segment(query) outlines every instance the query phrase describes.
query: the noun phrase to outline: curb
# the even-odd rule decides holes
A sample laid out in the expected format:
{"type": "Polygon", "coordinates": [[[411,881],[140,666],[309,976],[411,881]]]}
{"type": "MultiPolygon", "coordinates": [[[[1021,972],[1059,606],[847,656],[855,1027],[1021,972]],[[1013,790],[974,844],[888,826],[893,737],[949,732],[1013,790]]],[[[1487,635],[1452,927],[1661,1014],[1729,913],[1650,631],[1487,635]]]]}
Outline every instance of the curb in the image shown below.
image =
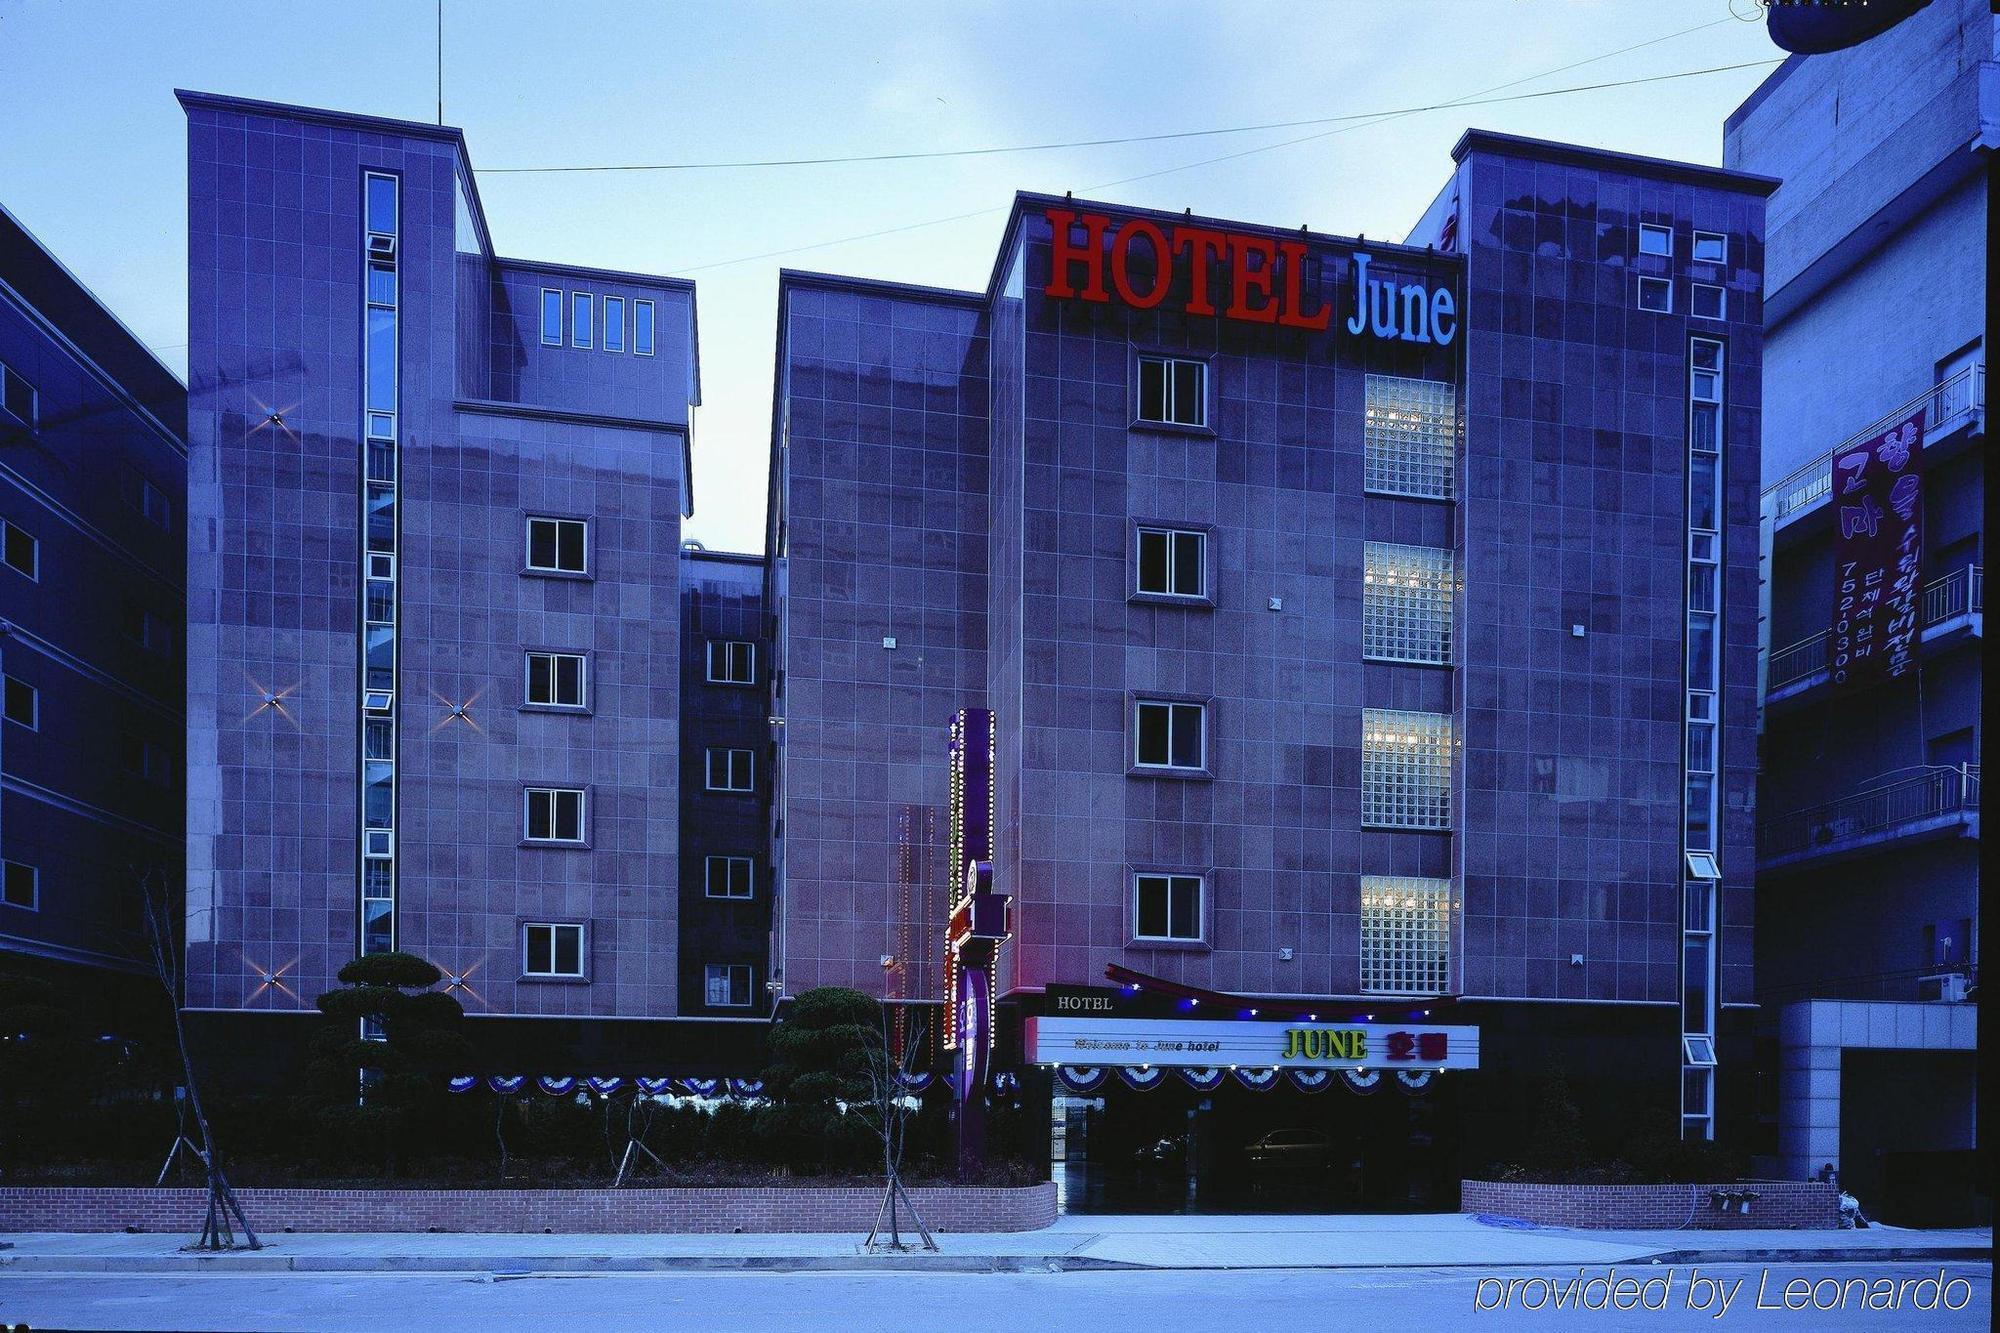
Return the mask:
{"type": "MultiPolygon", "coordinates": [[[[790,1256],[507,1256],[495,1257],[297,1256],[254,1252],[216,1255],[188,1254],[128,1257],[0,1254],[0,1274],[369,1273],[461,1273],[495,1281],[594,1274],[676,1272],[921,1272],[966,1274],[1119,1271],[1182,1271],[1480,1269],[1571,1267],[1574,1261],[1543,1260],[1459,1261],[1417,1263],[1159,1264],[1067,1254],[1025,1255],[914,1254],[790,1256]]],[[[1724,1265],[1791,1263],[1992,1262],[1990,1246],[1910,1246],[1861,1250],[1805,1247],[1746,1250],[1687,1249],[1640,1254],[1618,1260],[1584,1259],[1581,1267],[1724,1265]]]]}

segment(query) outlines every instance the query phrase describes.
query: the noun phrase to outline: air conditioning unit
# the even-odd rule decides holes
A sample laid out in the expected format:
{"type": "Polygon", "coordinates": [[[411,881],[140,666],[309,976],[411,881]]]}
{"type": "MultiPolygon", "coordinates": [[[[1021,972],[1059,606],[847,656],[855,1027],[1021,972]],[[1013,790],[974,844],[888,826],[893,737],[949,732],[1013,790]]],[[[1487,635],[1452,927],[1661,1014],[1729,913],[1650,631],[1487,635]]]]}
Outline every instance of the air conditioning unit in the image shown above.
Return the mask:
{"type": "Polygon", "coordinates": [[[1920,997],[1935,1002],[1963,1003],[1967,1000],[1968,980],[1962,971],[1923,977],[1919,979],[1920,997]]]}

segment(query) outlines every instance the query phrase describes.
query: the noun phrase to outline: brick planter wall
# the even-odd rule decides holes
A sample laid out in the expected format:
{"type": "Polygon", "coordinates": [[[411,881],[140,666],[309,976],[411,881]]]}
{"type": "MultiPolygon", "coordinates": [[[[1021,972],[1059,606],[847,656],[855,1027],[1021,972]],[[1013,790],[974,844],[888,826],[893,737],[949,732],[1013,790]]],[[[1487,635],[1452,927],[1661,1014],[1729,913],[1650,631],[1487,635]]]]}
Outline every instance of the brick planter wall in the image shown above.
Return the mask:
{"type": "MultiPolygon", "coordinates": [[[[882,1196],[877,1188],[792,1188],[706,1188],[418,1190],[378,1189],[241,1189],[237,1195],[254,1229],[277,1232],[423,1232],[433,1228],[456,1233],[675,1233],[867,1232],[882,1196]]],[[[119,1232],[132,1225],[148,1232],[200,1231],[205,1211],[206,1191],[196,1188],[0,1187],[0,1232],[119,1232]]],[[[1055,1186],[1043,1183],[1021,1188],[923,1187],[910,1190],[927,1224],[944,1232],[1012,1232],[1046,1228],[1056,1217],[1055,1186]]]]}
{"type": "Polygon", "coordinates": [[[1461,1183],[1461,1213],[1494,1214],[1549,1225],[1581,1228],[1646,1230],[1679,1228],[1735,1230],[1766,1229],[1837,1229],[1839,1225],[1839,1189],[1834,1184],[1800,1181],[1751,1181],[1726,1184],[1610,1185],[1564,1185],[1466,1180],[1461,1183]],[[1718,1209],[1709,1197],[1712,1190],[1756,1193],[1747,1216],[1734,1208],[1718,1209]]]}

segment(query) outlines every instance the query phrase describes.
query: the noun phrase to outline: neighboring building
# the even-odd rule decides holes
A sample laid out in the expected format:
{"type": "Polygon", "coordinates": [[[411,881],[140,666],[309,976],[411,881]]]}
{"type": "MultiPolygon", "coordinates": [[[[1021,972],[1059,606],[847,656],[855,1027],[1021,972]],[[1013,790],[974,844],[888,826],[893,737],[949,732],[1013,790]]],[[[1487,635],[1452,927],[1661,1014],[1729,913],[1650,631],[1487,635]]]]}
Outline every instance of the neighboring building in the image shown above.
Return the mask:
{"type": "MultiPolygon", "coordinates": [[[[682,518],[692,510],[688,421],[699,394],[694,288],[683,280],[497,257],[461,135],[454,129],[183,92],[189,127],[191,413],[187,1003],[215,1041],[307,1012],[356,954],[399,949],[429,958],[467,1009],[486,1073],[715,1073],[731,1028],[690,1026],[689,979],[715,952],[687,935],[682,848],[682,518]]],[[[723,932],[734,960],[742,931],[723,932]]]]}
{"type": "Polygon", "coordinates": [[[1989,177],[2000,117],[1999,21],[1980,0],[1938,0],[1882,35],[1844,52],[1787,59],[1727,122],[1726,162],[1785,180],[1769,202],[1764,388],[1762,771],[1759,804],[1757,999],[1766,1169],[1796,1178],[1832,1165],[1865,1207],[1896,1220],[1969,1215],[1976,1081],[1976,1008],[1965,1000],[1977,985],[1985,416],[1989,177]],[[1836,605],[1858,527],[1871,517],[1847,494],[1857,452],[1920,410],[1921,525],[1911,554],[1912,644],[1900,671],[1867,674],[1868,654],[1842,658],[1836,605]]]}
{"type": "Polygon", "coordinates": [[[178,899],[182,861],[183,640],[186,393],[179,381],[13,216],[0,209],[0,605],[0,670],[4,670],[4,722],[0,722],[0,858],[5,858],[0,908],[0,968],[44,977],[115,1008],[130,995],[164,1015],[141,907],[146,889],[178,899]]]}
{"type": "Polygon", "coordinates": [[[768,989],[772,908],[769,847],[771,736],[769,682],[770,659],[763,556],[711,551],[689,541],[681,549],[682,634],[680,764],[680,1013],[762,1020],[772,1011],[772,996],[768,989]]]}
{"type": "MultiPolygon", "coordinates": [[[[989,978],[999,1005],[994,1067],[1051,1107],[1073,1202],[1120,1184],[1136,1149],[1164,1140],[1205,1199],[1246,1185],[1237,1151],[1267,1130],[1323,1126],[1358,1202],[1387,1208],[1447,1198],[1461,1167],[1519,1157],[1551,1068],[1559,1066],[1595,1130],[1705,1137],[1748,1112],[1729,1072],[1747,1071],[1756,661],[1756,510],[1764,177],[1475,132],[1410,245],[1019,195],[986,292],[952,292],[800,272],[781,277],[769,543],[778,617],[777,957],[787,995],[830,982],[953,1005],[944,1035],[963,1049],[986,1037],[978,986],[906,983],[910,859],[947,844],[976,861],[985,803],[951,791],[946,729],[961,709],[993,710],[992,887],[1012,897],[1011,931],[989,978]],[[1422,1096],[1320,1097],[1333,1066],[1359,1092],[1391,1073],[1422,1096]]],[[[958,903],[969,864],[920,877],[958,903]]],[[[935,956],[944,910],[921,925],[935,956]]]]}

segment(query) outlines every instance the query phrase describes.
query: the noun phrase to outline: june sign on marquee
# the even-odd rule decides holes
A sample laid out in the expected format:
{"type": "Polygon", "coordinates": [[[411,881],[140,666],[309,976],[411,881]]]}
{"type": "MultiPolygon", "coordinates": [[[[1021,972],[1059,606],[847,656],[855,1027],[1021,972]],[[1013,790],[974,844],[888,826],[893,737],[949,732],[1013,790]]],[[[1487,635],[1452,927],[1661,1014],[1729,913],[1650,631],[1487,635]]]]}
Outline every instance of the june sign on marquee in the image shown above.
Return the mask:
{"type": "Polygon", "coordinates": [[[1211,1021],[1037,1017],[1025,1019],[1024,1046],[1028,1062],[1084,1066],[1114,1066],[1462,1069],[1478,1068],[1479,1030],[1476,1026],[1440,1026],[1423,1023],[1322,1024],[1309,1022],[1211,1021]]]}
{"type": "MultiPolygon", "coordinates": [[[[1266,233],[1234,231],[1188,222],[1163,225],[1142,216],[1115,221],[1106,214],[1051,207],[1045,215],[1051,229],[1051,273],[1043,290],[1046,297],[1097,303],[1116,301],[1139,311],[1162,307],[1176,291],[1175,312],[1313,332],[1326,332],[1337,312],[1305,289],[1307,242],[1266,233]],[[1211,279],[1220,272],[1227,275],[1212,286],[1211,279]]],[[[1444,346],[1453,342],[1459,324],[1452,288],[1397,280],[1369,272],[1375,257],[1360,250],[1348,255],[1352,270],[1352,309],[1342,312],[1341,326],[1349,335],[1444,346]]]]}

